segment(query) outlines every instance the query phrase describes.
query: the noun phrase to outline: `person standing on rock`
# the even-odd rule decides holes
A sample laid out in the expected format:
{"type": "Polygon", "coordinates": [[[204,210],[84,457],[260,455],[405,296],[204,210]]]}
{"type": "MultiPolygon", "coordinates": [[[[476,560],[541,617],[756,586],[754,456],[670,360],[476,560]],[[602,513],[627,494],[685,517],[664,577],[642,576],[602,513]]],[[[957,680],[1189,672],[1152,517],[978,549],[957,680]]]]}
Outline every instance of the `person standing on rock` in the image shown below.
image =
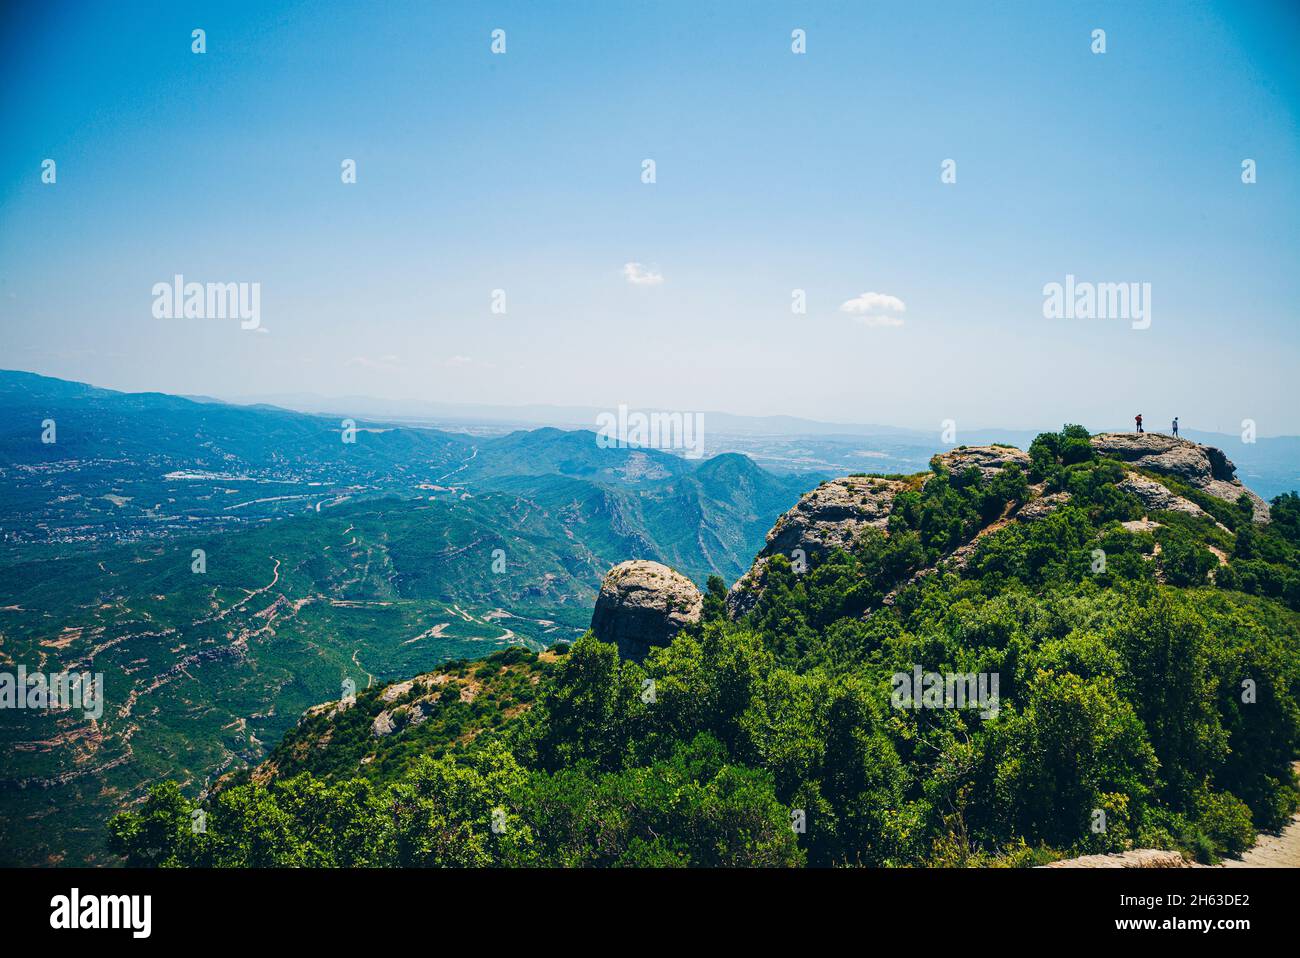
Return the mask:
{"type": "Polygon", "coordinates": [[[1178,431],[1178,417],[1174,417],[1172,424],[1172,433],[1173,437],[1177,438],[1179,434],[1178,431]]]}
{"type": "Polygon", "coordinates": [[[1141,433],[1143,432],[1142,418],[1142,414],[1137,414],[1135,417],[1136,432],[1141,433]]]}

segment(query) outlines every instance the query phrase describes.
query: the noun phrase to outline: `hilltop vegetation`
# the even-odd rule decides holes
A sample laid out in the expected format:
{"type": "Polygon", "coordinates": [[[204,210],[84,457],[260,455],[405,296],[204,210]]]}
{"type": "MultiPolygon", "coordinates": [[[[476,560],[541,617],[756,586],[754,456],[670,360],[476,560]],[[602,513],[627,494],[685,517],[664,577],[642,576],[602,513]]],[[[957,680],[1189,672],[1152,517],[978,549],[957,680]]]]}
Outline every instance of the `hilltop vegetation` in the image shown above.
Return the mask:
{"type": "Polygon", "coordinates": [[[435,672],[357,692],[353,700],[325,703],[312,709],[290,730],[259,767],[232,773],[218,783],[218,789],[307,773],[321,779],[338,780],[360,775],[376,784],[396,781],[421,755],[436,758],[467,748],[483,732],[500,728],[505,722],[531,708],[568,646],[562,643],[556,649],[539,654],[516,646],[492,653],[481,659],[448,661],[435,672]]]}
{"type": "Polygon", "coordinates": [[[1300,795],[1289,766],[1300,748],[1300,623],[1294,577],[1300,540],[1300,499],[1290,493],[1273,500],[1271,523],[1253,523],[1251,503],[1225,502],[1162,475],[1168,508],[1153,509],[1132,491],[1133,467],[1098,455],[1079,426],[1035,440],[1025,465],[953,471],[937,456],[930,477],[907,482],[894,496],[884,528],[869,527],[801,572],[780,552],[768,557],[757,602],[743,617],[728,618],[723,581],[710,579],[702,620],[637,664],[589,634],[544,666],[514,652],[530,698],[518,701],[519,680],[501,687],[506,708],[468,726],[461,720],[406,732],[365,739],[383,700],[358,702],[354,719],[311,717],[281,747],[295,758],[222,788],[206,802],[206,832],[191,831],[194,800],[169,783],[111,822],[112,846],[128,863],[172,865],[1017,865],[1133,847],[1174,848],[1207,862],[1249,847],[1258,831],[1278,828],[1295,812],[1300,795]],[[893,676],[915,672],[998,676],[997,708],[898,707],[893,676]]]}

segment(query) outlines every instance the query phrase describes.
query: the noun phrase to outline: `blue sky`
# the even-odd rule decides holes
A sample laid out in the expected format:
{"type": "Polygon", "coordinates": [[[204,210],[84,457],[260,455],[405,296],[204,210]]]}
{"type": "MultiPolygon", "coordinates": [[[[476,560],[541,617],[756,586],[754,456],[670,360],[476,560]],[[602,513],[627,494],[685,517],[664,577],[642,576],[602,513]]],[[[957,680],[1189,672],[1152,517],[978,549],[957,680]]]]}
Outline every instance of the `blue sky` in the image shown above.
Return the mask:
{"type": "Polygon", "coordinates": [[[302,392],[470,402],[648,406],[931,427],[950,417],[962,427],[1125,426],[1139,410],[1154,424],[1179,414],[1185,427],[1230,431],[1251,417],[1262,435],[1300,432],[1295,373],[1300,367],[1300,13],[1282,3],[757,3],[263,3],[29,4],[0,12],[0,365],[124,388],[225,396],[302,392]],[[261,283],[261,334],[224,319],[155,319],[150,289],[178,273],[193,281],[261,283]],[[1045,319],[1042,286],[1070,274],[1087,281],[1151,283],[1151,328],[1137,331],[1125,320],[1045,319]],[[901,325],[869,325],[841,305],[869,291],[902,301],[901,325]],[[659,284],[629,283],[626,263],[657,272],[659,284]],[[807,290],[807,314],[791,313],[791,290],[807,290]],[[807,53],[791,53],[792,29],[807,30],[807,53]],[[1258,183],[1241,183],[1242,159],[1256,160],[1258,183]],[[58,183],[41,183],[43,159],[56,159],[58,183]],[[193,28],[206,29],[207,53],[191,53],[193,28]],[[957,183],[940,183],[940,163],[956,160],[957,183]],[[340,163],[356,160],[357,183],[341,184],[340,163]],[[492,290],[506,290],[506,315],[490,312],[492,290]],[[494,28],[506,30],[506,54],[489,50],[494,28]],[[643,159],[656,161],[657,183],[641,183],[643,159]],[[1090,52],[1095,28],[1106,30],[1106,53],[1090,52]]]}

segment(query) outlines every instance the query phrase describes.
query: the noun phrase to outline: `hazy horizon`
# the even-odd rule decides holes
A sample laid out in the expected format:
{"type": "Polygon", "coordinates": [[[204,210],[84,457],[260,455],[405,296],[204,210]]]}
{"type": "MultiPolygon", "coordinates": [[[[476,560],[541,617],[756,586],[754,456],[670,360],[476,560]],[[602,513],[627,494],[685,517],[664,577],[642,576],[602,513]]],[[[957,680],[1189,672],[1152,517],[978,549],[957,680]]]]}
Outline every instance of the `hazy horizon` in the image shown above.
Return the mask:
{"type": "MultiPolygon", "coordinates": [[[[563,417],[608,412],[615,408],[584,404],[534,403],[500,404],[395,398],[378,395],[313,392],[218,395],[180,392],[174,393],[158,389],[123,389],[102,383],[70,380],[98,388],[127,393],[159,393],[197,401],[214,401],[237,406],[271,405],[291,411],[313,414],[350,413],[372,419],[411,420],[415,426],[423,419],[444,419],[449,423],[457,422],[538,427],[549,425],[595,431],[595,421],[563,417]],[[521,416],[528,411],[535,415],[547,409],[557,413],[554,419],[531,419],[521,416]],[[350,408],[348,403],[390,407],[385,410],[350,408]],[[522,417],[515,420],[504,415],[513,411],[522,417]]],[[[843,427],[849,436],[856,430],[879,428],[886,433],[894,431],[912,436],[942,432],[942,425],[938,428],[921,428],[876,421],[823,420],[778,413],[762,416],[752,416],[725,409],[696,410],[700,415],[755,422],[782,420],[825,428],[816,431],[823,435],[834,436],[833,427],[843,427]]],[[[1056,429],[1061,423],[978,423],[961,427],[964,435],[1031,433],[1056,429]]],[[[1221,429],[1180,419],[1180,432],[1234,437],[1238,432],[1230,428],[1221,429]]],[[[1083,424],[1093,432],[1132,431],[1129,423],[1083,424]]],[[[1169,423],[1144,417],[1148,433],[1168,433],[1169,423]]],[[[1300,436],[1284,433],[1257,433],[1258,439],[1288,439],[1300,436]]],[[[13,372],[62,379],[36,370],[0,369],[0,373],[13,372]]],[[[668,406],[643,406],[631,411],[672,411],[668,406]]],[[[795,431],[770,433],[770,435],[795,437],[807,434],[795,431]]],[[[945,440],[938,445],[953,445],[945,440]]]]}

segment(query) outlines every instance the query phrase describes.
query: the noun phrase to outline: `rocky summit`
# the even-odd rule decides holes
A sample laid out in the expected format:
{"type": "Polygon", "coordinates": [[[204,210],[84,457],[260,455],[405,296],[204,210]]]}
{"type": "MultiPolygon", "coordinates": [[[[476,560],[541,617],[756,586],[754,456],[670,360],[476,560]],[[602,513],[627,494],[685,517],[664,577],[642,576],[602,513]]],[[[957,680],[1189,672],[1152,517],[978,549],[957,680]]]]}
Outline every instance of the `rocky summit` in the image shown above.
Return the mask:
{"type": "MultiPolygon", "coordinates": [[[[733,619],[750,612],[762,592],[765,565],[772,556],[780,554],[810,562],[835,549],[849,549],[866,527],[886,528],[895,497],[905,489],[918,489],[929,476],[900,479],[864,476],[849,476],[825,482],[801,498],[797,504],[779,519],[767,537],[766,544],[749,570],[734,584],[727,597],[727,610],[733,619]]],[[[985,481],[1012,464],[1027,472],[1030,462],[1028,454],[1012,445],[962,446],[931,458],[932,470],[960,474],[974,467],[985,481]]]]}
{"type": "Polygon", "coordinates": [[[937,463],[951,473],[961,473],[970,468],[978,468],[983,478],[987,479],[1013,464],[1027,472],[1030,466],[1030,458],[1027,453],[1013,446],[1005,445],[993,445],[989,446],[961,446],[947,452],[936,455],[931,461],[932,468],[937,463]]]}
{"type": "MultiPolygon", "coordinates": [[[[854,475],[821,482],[776,521],[749,570],[737,580],[726,596],[727,616],[735,621],[750,613],[763,593],[769,560],[783,554],[801,571],[835,550],[851,550],[867,528],[887,530],[897,496],[907,490],[920,491],[937,474],[969,477],[974,469],[982,486],[1012,467],[1029,477],[1035,470],[1030,454],[1009,445],[959,446],[931,458],[931,473],[905,477],[854,475]]],[[[1235,504],[1245,496],[1251,504],[1254,522],[1268,522],[1269,506],[1236,478],[1234,464],[1217,448],[1159,434],[1102,433],[1088,440],[1096,454],[1121,463],[1126,474],[1116,487],[1134,497],[1146,511],[1175,511],[1196,517],[1207,516],[1206,509],[1187,497],[1202,494],[1235,504]]],[[[655,645],[668,644],[682,627],[699,619],[703,601],[694,583],[660,563],[638,560],[619,564],[604,578],[592,620],[592,629],[601,640],[617,644],[624,657],[640,660],[655,645]]],[[[916,571],[906,582],[916,582],[940,567],[962,570],[983,538],[1013,522],[1032,522],[1044,518],[1072,499],[1069,491],[1049,491],[1043,482],[1028,485],[1024,496],[1008,503],[1000,516],[991,517],[943,555],[939,563],[916,571]]],[[[1125,527],[1158,528],[1143,518],[1125,527]]],[[[895,592],[888,593],[882,603],[890,605],[895,592]]]]}
{"type": "Polygon", "coordinates": [[[700,620],[704,598],[691,580],[662,564],[645,560],[631,560],[617,564],[605,575],[596,601],[590,628],[599,640],[617,645],[621,657],[640,661],[652,647],[669,644],[681,629],[700,620]]]}
{"type": "MultiPolygon", "coordinates": [[[[1012,465],[1029,475],[1032,465],[1030,454],[1009,445],[959,446],[931,458],[931,474],[903,479],[851,475],[825,482],[807,494],[776,522],[750,569],[734,584],[727,597],[727,613],[735,620],[753,609],[763,590],[766,563],[776,554],[811,563],[833,549],[848,549],[868,526],[886,529],[896,495],[907,489],[920,489],[935,474],[963,475],[976,468],[985,483],[1012,465]]],[[[1123,463],[1129,473],[1118,487],[1136,497],[1148,511],[1170,510],[1203,517],[1205,510],[1155,477],[1181,488],[1179,484],[1234,504],[1244,495],[1250,500],[1255,522],[1268,522],[1269,505],[1236,478],[1235,466],[1220,449],[1161,434],[1103,433],[1089,439],[1097,454],[1123,463]]],[[[993,523],[950,554],[945,561],[959,569],[969,557],[978,538],[1010,521],[1035,521],[1071,499],[1069,491],[1045,492],[1041,484],[1031,487],[1026,501],[1011,503],[1006,516],[993,523]]],[[[918,578],[932,570],[921,570],[918,578]]]]}
{"type": "Polygon", "coordinates": [[[1258,522],[1268,521],[1269,505],[1236,477],[1236,467],[1221,449],[1166,435],[1147,433],[1102,433],[1091,438],[1092,447],[1101,455],[1118,459],[1135,468],[1171,477],[1217,498],[1234,503],[1244,494],[1249,498],[1254,508],[1254,519],[1258,522]]]}

